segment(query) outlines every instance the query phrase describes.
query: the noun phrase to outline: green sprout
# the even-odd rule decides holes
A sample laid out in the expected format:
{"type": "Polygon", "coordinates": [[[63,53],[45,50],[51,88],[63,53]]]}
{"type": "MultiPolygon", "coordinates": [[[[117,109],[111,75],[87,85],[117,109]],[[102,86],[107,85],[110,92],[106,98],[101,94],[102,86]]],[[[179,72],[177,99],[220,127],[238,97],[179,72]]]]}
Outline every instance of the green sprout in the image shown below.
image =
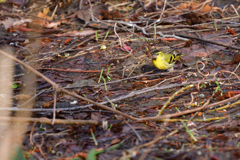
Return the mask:
{"type": "Polygon", "coordinates": [[[98,31],[95,32],[96,41],[98,42],[98,31]]]}
{"type": "Polygon", "coordinates": [[[111,66],[111,65],[108,67],[107,76],[108,81],[111,81],[112,80],[110,76],[109,75],[110,70],[111,66]]]}
{"type": "Polygon", "coordinates": [[[215,88],[215,93],[219,91],[220,89],[221,93],[221,97],[223,92],[222,89],[221,90],[220,86],[218,81],[215,81],[217,86],[216,90],[215,88]]]}
{"type": "Polygon", "coordinates": [[[101,46],[100,49],[106,49],[106,46],[103,44],[108,35],[110,31],[111,30],[108,30],[105,36],[101,46]]]}
{"type": "Polygon", "coordinates": [[[156,40],[156,22],[154,25],[154,40],[156,40]]]}
{"type": "Polygon", "coordinates": [[[193,134],[187,126],[183,121],[181,121],[187,132],[190,137],[196,142],[197,142],[197,140],[194,136],[193,134]]]}

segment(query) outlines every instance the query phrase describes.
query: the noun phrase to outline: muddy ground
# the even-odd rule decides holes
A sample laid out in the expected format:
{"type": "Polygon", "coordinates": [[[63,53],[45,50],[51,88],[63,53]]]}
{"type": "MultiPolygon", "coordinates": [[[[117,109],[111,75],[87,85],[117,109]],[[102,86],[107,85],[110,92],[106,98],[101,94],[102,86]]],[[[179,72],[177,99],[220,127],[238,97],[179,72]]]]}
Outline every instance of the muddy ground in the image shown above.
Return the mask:
{"type": "Polygon", "coordinates": [[[20,154],[25,159],[129,159],[199,160],[205,159],[214,160],[236,160],[240,158],[239,101],[240,94],[239,77],[240,50],[239,39],[239,2],[235,1],[230,4],[220,1],[158,1],[156,6],[155,1],[81,1],[52,1],[6,2],[1,5],[1,32],[0,47],[12,46],[4,51],[13,53],[15,57],[34,69],[26,69],[23,64],[14,63],[14,76],[12,84],[13,92],[12,114],[21,120],[27,117],[26,130],[20,135],[24,136],[20,154]],[[163,71],[154,67],[152,63],[152,53],[155,49],[164,52],[175,51],[184,55],[175,63],[173,71],[163,71]]]}

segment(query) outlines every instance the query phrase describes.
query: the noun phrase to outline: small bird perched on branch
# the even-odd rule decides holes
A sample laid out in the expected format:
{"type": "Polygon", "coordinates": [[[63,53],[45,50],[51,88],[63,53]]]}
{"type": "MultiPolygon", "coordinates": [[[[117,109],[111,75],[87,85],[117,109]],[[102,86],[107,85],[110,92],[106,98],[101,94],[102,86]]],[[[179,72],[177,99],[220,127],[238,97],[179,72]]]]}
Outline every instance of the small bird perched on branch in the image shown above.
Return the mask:
{"type": "Polygon", "coordinates": [[[157,50],[152,52],[152,62],[155,67],[159,69],[164,70],[170,71],[173,70],[173,67],[176,61],[182,56],[184,56],[180,53],[181,54],[176,54],[175,51],[174,51],[170,53],[164,53],[160,51],[157,50]]]}

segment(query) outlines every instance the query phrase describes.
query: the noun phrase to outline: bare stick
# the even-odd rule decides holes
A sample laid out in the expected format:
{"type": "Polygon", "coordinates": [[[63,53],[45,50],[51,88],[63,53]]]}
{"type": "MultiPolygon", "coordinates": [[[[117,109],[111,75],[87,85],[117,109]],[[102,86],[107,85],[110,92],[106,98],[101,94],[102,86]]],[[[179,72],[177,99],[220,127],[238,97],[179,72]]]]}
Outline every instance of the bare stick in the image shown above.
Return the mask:
{"type": "Polygon", "coordinates": [[[177,36],[186,38],[190,39],[194,39],[200,41],[212,44],[226,47],[233,49],[240,50],[240,48],[234,46],[226,45],[228,44],[218,43],[213,41],[202,39],[197,37],[187,36],[189,35],[176,34],[177,36]]]}
{"type": "MultiPolygon", "coordinates": [[[[166,4],[167,4],[167,0],[165,0],[164,3],[163,9],[160,16],[158,20],[157,20],[153,23],[146,27],[148,27],[154,25],[156,23],[161,22],[162,17],[165,10],[166,4]]],[[[157,1],[156,3],[156,8],[157,6],[157,1]]]]}
{"type": "Polygon", "coordinates": [[[139,141],[141,142],[142,140],[141,136],[140,136],[134,128],[125,120],[125,122],[133,131],[136,135],[139,141]]]}
{"type": "MultiPolygon", "coordinates": [[[[3,123],[4,121],[17,122],[23,122],[21,123],[26,122],[26,123],[29,122],[36,122],[48,124],[52,124],[52,123],[51,119],[45,118],[35,118],[19,117],[12,117],[10,118],[5,116],[1,116],[0,119],[3,123]]],[[[99,123],[98,121],[94,120],[81,120],[65,119],[55,119],[55,124],[71,124],[88,125],[98,125],[99,123]]]]}
{"type": "Polygon", "coordinates": [[[176,95],[194,86],[195,85],[189,85],[187,86],[182,88],[178,91],[173,94],[164,105],[158,113],[157,117],[158,116],[160,116],[161,115],[163,111],[171,101],[175,96],[176,98],[176,95]]]}
{"type": "Polygon", "coordinates": [[[54,122],[56,118],[56,110],[57,96],[57,91],[55,91],[54,94],[54,101],[53,110],[53,114],[52,125],[54,125],[54,122]]]}

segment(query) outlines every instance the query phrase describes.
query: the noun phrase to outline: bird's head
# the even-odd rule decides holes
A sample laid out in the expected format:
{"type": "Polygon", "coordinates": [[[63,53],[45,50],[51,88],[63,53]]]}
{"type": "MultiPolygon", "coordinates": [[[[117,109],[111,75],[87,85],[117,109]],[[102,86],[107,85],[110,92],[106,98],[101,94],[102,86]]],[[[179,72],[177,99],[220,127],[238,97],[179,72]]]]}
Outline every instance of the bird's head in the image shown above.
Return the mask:
{"type": "Polygon", "coordinates": [[[152,60],[156,60],[159,55],[161,52],[162,51],[156,50],[152,52],[152,60]]]}

